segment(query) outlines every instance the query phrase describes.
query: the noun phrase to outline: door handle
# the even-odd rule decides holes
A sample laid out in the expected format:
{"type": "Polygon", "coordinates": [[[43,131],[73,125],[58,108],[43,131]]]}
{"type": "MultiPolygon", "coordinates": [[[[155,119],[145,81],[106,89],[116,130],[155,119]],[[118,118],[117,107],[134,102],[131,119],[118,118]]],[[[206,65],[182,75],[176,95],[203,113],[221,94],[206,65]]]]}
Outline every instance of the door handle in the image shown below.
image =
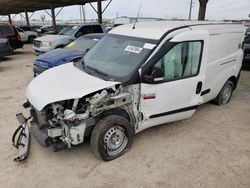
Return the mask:
{"type": "Polygon", "coordinates": [[[196,94],[199,94],[201,92],[202,88],[202,83],[203,82],[199,81],[196,88],[196,94]]]}

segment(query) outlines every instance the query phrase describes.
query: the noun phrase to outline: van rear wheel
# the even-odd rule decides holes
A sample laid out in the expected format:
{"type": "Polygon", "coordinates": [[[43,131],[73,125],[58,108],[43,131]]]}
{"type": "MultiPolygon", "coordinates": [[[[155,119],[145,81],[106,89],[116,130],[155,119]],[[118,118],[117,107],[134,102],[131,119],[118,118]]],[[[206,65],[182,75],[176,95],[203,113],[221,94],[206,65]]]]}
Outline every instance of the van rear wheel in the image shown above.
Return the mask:
{"type": "Polygon", "coordinates": [[[234,85],[232,81],[228,80],[224,85],[217,97],[214,101],[217,105],[223,105],[227,104],[230,100],[234,89],[234,85]]]}
{"type": "Polygon", "coordinates": [[[97,123],[97,124],[94,128],[91,137],[91,147],[93,152],[97,157],[102,159],[106,161],[109,161],[117,158],[124,154],[130,147],[132,143],[134,135],[134,131],[128,120],[118,115],[112,115],[105,117],[97,123]]]}

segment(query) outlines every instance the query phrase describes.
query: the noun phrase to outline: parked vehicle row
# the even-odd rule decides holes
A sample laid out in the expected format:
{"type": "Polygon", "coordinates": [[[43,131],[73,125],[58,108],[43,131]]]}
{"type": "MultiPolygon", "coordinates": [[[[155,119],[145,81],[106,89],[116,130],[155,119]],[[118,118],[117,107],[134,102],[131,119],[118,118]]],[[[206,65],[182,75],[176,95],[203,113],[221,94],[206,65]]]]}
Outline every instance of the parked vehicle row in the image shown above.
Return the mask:
{"type": "Polygon", "coordinates": [[[64,27],[70,26],[68,25],[57,25],[55,30],[53,30],[53,26],[52,29],[50,26],[48,27],[51,28],[51,29],[50,29],[46,31],[43,31],[39,34],[41,35],[56,34],[58,34],[63,28],[64,30],[64,27]]]}
{"type": "Polygon", "coordinates": [[[33,41],[38,35],[38,33],[34,31],[30,30],[29,31],[27,27],[26,30],[24,30],[21,28],[17,26],[15,26],[17,31],[18,31],[19,34],[21,38],[21,41],[26,42],[27,42],[33,43],[33,41]]]}
{"type": "MultiPolygon", "coordinates": [[[[24,42],[29,42],[33,43],[33,50],[36,55],[38,55],[58,48],[62,48],[68,45],[69,43],[82,36],[91,33],[104,33],[111,29],[111,27],[107,28],[100,24],[93,24],[71,25],[57,25],[56,30],[52,30],[52,26],[44,26],[39,28],[39,26],[34,26],[30,27],[26,26],[15,26],[8,24],[0,24],[0,38],[7,38],[9,44],[12,49],[12,51],[22,47],[24,42]],[[39,34],[45,35],[38,38],[39,34]]],[[[13,53],[6,53],[11,51],[6,48],[2,52],[2,56],[9,55],[13,53]]],[[[3,39],[1,42],[1,47],[7,44],[3,39]]]]}
{"type": "Polygon", "coordinates": [[[87,51],[93,47],[105,34],[103,33],[99,33],[101,34],[88,34],[81,37],[73,41],[63,48],[55,49],[46,53],[42,54],[35,59],[33,68],[34,76],[36,76],[48,69],[54,67],[67,63],[71,62],[75,62],[81,59],[87,51]]]}
{"type": "MultiPolygon", "coordinates": [[[[90,137],[91,148],[96,156],[107,161],[115,159],[125,153],[130,147],[136,134],[150,127],[191,117],[195,112],[198,106],[212,100],[219,105],[226,105],[230,100],[233,92],[236,88],[239,79],[243,56],[242,46],[245,30],[241,24],[220,23],[180,22],[162,22],[149,22],[125,25],[114,28],[89,50],[80,61],[69,63],[47,70],[32,80],[26,91],[27,101],[23,106],[30,110],[30,118],[26,119],[22,114],[18,114],[17,118],[21,126],[14,132],[13,141],[18,138],[14,145],[20,150],[16,160],[20,161],[27,157],[29,149],[30,131],[40,145],[47,147],[53,146],[55,151],[71,148],[84,142],[86,137],[90,137]]],[[[78,32],[76,27],[69,36],[76,38],[78,32]]]]}
{"type": "Polygon", "coordinates": [[[39,55],[46,52],[53,50],[53,49],[65,47],[65,46],[77,38],[90,33],[104,33],[105,31],[102,25],[100,24],[83,24],[81,25],[66,26],[56,35],[44,35],[46,36],[36,38],[33,43],[33,50],[36,55],[39,55]]]}
{"type": "Polygon", "coordinates": [[[32,31],[37,32],[37,29],[41,27],[42,26],[17,26],[20,27],[22,30],[27,31],[32,31]]]}
{"type": "Polygon", "coordinates": [[[62,25],[58,24],[57,26],[56,24],[56,28],[55,31],[52,25],[47,25],[43,26],[38,29],[37,30],[37,31],[40,37],[41,36],[48,34],[58,34],[65,26],[69,26],[67,25],[62,25]]]}

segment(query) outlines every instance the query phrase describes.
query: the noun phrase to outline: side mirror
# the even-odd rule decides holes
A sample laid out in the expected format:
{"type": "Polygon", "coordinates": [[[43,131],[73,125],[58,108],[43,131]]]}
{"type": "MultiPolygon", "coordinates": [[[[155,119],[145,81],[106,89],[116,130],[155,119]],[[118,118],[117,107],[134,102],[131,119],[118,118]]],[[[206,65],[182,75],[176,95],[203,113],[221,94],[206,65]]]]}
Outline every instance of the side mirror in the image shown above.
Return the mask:
{"type": "Polygon", "coordinates": [[[164,72],[161,68],[155,67],[154,66],[151,72],[151,75],[144,75],[143,77],[145,82],[148,83],[155,83],[160,82],[164,80],[164,72]]]}

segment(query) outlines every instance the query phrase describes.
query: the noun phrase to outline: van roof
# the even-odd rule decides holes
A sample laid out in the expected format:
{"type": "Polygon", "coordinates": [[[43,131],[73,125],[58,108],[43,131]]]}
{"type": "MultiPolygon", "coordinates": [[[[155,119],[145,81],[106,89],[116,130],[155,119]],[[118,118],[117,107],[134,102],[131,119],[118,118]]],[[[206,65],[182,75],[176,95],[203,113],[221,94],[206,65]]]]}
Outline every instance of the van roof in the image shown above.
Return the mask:
{"type": "Polygon", "coordinates": [[[110,31],[109,33],[113,34],[122,35],[141,38],[145,38],[149,39],[158,40],[167,32],[173,29],[175,29],[183,27],[191,27],[189,28],[196,26],[202,27],[206,30],[206,26],[217,25],[221,30],[221,26],[226,25],[227,25],[227,27],[233,26],[232,27],[238,26],[243,24],[238,24],[227,22],[217,22],[197,21],[151,21],[149,22],[140,22],[136,23],[135,28],[134,30],[133,28],[134,24],[135,23],[118,26],[110,31]]]}

